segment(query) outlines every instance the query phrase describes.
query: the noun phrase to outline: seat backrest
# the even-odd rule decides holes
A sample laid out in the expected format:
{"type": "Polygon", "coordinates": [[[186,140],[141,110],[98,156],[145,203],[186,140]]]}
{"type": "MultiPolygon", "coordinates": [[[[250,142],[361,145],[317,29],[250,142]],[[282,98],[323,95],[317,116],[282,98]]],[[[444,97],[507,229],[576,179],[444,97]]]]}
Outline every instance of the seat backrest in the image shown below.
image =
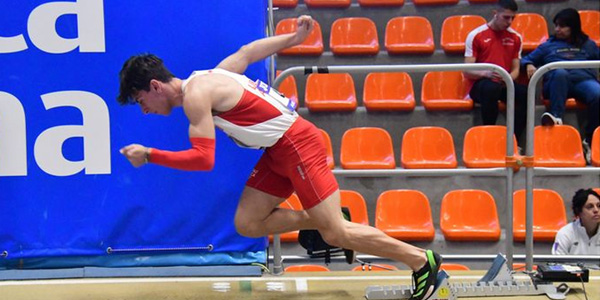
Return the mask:
{"type": "Polygon", "coordinates": [[[476,28],[486,23],[486,21],[483,17],[476,15],[457,15],[453,16],[450,16],[445,19],[442,25],[440,43],[445,53],[463,53],[465,49],[465,43],[467,35],[476,28]]]}
{"type": "Polygon", "coordinates": [[[458,71],[432,71],[426,73],[422,80],[421,99],[422,105],[428,110],[471,110],[473,107],[473,102],[469,95],[471,84],[469,80],[465,78],[462,72],[458,71]]]}
{"type": "Polygon", "coordinates": [[[348,207],[351,217],[351,222],[359,223],[365,225],[369,225],[369,222],[367,209],[366,202],[362,195],[356,191],[346,190],[340,190],[341,200],[341,207],[348,207]]]}
{"type": "Polygon", "coordinates": [[[330,39],[330,50],[336,55],[376,55],[379,51],[379,45],[376,25],[371,19],[363,17],[351,17],[349,18],[340,18],[335,20],[331,26],[330,39]]]}
{"type": "Polygon", "coordinates": [[[580,10],[579,12],[581,21],[582,31],[589,36],[589,38],[596,42],[597,45],[600,46],[600,11],[586,10],[580,10]]]}
{"type": "Polygon", "coordinates": [[[396,17],[389,20],[386,26],[385,37],[385,47],[389,54],[430,54],[434,52],[435,48],[432,28],[430,22],[426,18],[419,16],[408,16],[404,17],[396,17]]]}
{"type": "Polygon", "coordinates": [[[592,165],[596,167],[600,167],[600,127],[598,127],[594,130],[593,134],[591,146],[592,153],[591,157],[592,161],[592,165]]]}
{"type": "Polygon", "coordinates": [[[322,129],[319,129],[323,137],[324,144],[326,149],[327,161],[327,163],[330,169],[334,169],[335,168],[334,163],[333,151],[330,137],[328,133],[322,129]]]}
{"type": "Polygon", "coordinates": [[[372,127],[349,128],[344,134],[342,138],[341,144],[340,161],[343,169],[394,169],[396,166],[391,136],[385,129],[372,127]]]}
{"type": "Polygon", "coordinates": [[[334,73],[330,74],[310,74],[307,78],[305,93],[305,106],[311,111],[352,111],[356,109],[357,103],[354,82],[352,76],[347,73],[334,73]]]}
{"type": "Polygon", "coordinates": [[[456,263],[442,263],[440,266],[440,270],[453,271],[468,271],[471,269],[465,265],[456,263]]]}
{"type": "MultiPolygon", "coordinates": [[[[463,146],[463,161],[466,167],[471,168],[481,168],[506,167],[506,137],[507,131],[506,126],[494,125],[472,126],[465,134],[463,146]]],[[[514,154],[518,156],[518,150],[517,141],[513,134],[514,154]]]]}
{"type": "Polygon", "coordinates": [[[309,264],[307,265],[293,265],[286,267],[284,271],[287,272],[325,272],[330,271],[330,269],[324,266],[320,265],[313,265],[309,264]]]}
{"type": "Polygon", "coordinates": [[[453,190],[446,193],[442,200],[440,212],[440,227],[447,240],[490,240],[495,241],[499,240],[501,231],[500,224],[494,199],[492,195],[486,191],[470,189],[465,189],[461,190],[453,190]]]}
{"type": "Polygon", "coordinates": [[[586,162],[583,155],[582,142],[579,133],[574,127],[567,125],[556,125],[554,126],[536,126],[534,129],[534,165],[537,167],[586,167],[586,162]]]}
{"type": "Polygon", "coordinates": [[[352,268],[352,271],[395,271],[399,269],[396,266],[388,264],[368,264],[366,265],[362,265],[356,266],[352,268]]]}
{"type": "Polygon", "coordinates": [[[407,130],[404,134],[402,141],[401,159],[402,167],[407,169],[424,168],[457,168],[457,163],[453,139],[451,134],[447,129],[440,127],[426,126],[424,127],[414,127],[407,130]]]}
{"type": "Polygon", "coordinates": [[[304,3],[309,7],[327,7],[344,8],[349,7],[351,3],[351,0],[304,0],[304,3]]]}
{"type": "Polygon", "coordinates": [[[433,240],[435,234],[429,201],[426,195],[419,191],[413,190],[388,190],[380,194],[377,201],[375,227],[385,232],[390,236],[404,240],[433,240]]]}
{"type": "Polygon", "coordinates": [[[404,0],[358,0],[359,5],[364,7],[381,6],[401,6],[404,4],[404,0]]]}
{"type": "Polygon", "coordinates": [[[512,23],[511,27],[521,35],[522,39],[522,48],[524,52],[532,51],[543,42],[548,39],[548,35],[547,24],[543,16],[535,13],[518,13],[512,23]]]}
{"type": "MultiPolygon", "coordinates": [[[[301,44],[288,48],[284,49],[278,52],[279,55],[296,55],[317,56],[322,54],[324,46],[323,45],[322,31],[319,23],[315,19],[313,23],[314,25],[313,29],[308,36],[301,44]]],[[[297,18],[287,18],[278,22],[276,27],[275,34],[278,35],[295,32],[297,29],[297,18]]]]}
{"type": "MultiPolygon", "coordinates": [[[[560,228],[567,224],[565,205],[561,196],[555,191],[547,189],[533,189],[533,234],[534,240],[541,241],[554,241],[554,237],[560,228]]],[[[514,239],[522,242],[525,238],[525,215],[526,191],[523,189],[513,192],[513,227],[514,239]]]]}
{"type": "Polygon", "coordinates": [[[413,0],[413,3],[416,5],[447,5],[456,4],[460,1],[458,0],[413,0]]]}
{"type": "Polygon", "coordinates": [[[273,6],[276,7],[280,7],[293,8],[297,6],[298,2],[298,0],[273,0],[273,6]]]}
{"type": "MultiPolygon", "coordinates": [[[[289,99],[295,102],[296,106],[296,110],[297,109],[299,105],[298,94],[297,86],[295,78],[293,75],[289,75],[291,76],[286,77],[280,84],[277,90],[283,94],[289,99]]],[[[277,75],[278,77],[281,72],[282,71],[277,71],[277,75]]]]}
{"type": "Polygon", "coordinates": [[[412,111],[415,106],[415,101],[412,80],[408,73],[404,72],[386,72],[384,73],[370,73],[365,77],[363,92],[363,103],[368,110],[399,110],[412,111]]]}

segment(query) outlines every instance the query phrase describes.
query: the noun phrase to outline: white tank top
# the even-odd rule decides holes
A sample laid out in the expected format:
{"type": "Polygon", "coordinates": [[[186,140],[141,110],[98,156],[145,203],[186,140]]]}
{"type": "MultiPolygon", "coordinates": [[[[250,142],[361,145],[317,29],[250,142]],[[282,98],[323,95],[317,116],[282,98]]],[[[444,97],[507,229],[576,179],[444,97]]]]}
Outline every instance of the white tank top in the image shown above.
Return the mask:
{"type": "Polygon", "coordinates": [[[213,73],[225,75],[237,81],[244,89],[244,93],[236,106],[230,110],[213,116],[214,125],[221,129],[241,147],[258,149],[269,147],[275,144],[291,126],[298,117],[296,110],[296,103],[289,99],[260,80],[253,81],[246,76],[220,69],[195,71],[182,83],[182,91],[192,77],[213,73]]]}

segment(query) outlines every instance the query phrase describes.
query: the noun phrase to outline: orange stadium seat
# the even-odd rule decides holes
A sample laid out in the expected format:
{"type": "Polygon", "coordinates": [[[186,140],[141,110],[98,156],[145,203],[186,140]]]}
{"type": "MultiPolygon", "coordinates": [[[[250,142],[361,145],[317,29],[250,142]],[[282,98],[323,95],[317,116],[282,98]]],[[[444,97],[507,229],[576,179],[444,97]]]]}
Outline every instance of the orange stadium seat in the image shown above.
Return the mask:
{"type": "Polygon", "coordinates": [[[349,128],[344,134],[342,138],[341,144],[340,161],[343,169],[394,169],[396,166],[393,149],[392,140],[389,134],[385,129],[372,127],[349,128]]]}
{"type": "Polygon", "coordinates": [[[543,16],[535,13],[521,13],[516,15],[511,26],[515,31],[519,32],[522,38],[522,48],[524,52],[528,52],[532,51],[543,42],[548,39],[548,35],[547,24],[543,16]]]}
{"type": "Polygon", "coordinates": [[[404,0],[358,0],[359,5],[362,6],[366,7],[377,6],[401,6],[404,4],[404,0]]]}
{"type": "Polygon", "coordinates": [[[581,20],[581,24],[583,32],[589,36],[589,38],[596,42],[597,46],[600,46],[600,11],[584,10],[580,10],[579,12],[581,20]]]}
{"type": "Polygon", "coordinates": [[[579,133],[574,127],[567,125],[556,125],[554,126],[536,126],[534,129],[534,166],[539,167],[586,167],[586,162],[583,155],[582,142],[579,133]]]}
{"type": "Polygon", "coordinates": [[[594,131],[593,133],[591,147],[592,153],[591,155],[592,165],[596,167],[600,167],[600,127],[597,127],[594,131]]]}
{"type": "Polygon", "coordinates": [[[407,130],[404,134],[402,141],[401,159],[402,167],[408,169],[424,169],[447,168],[457,168],[457,162],[453,140],[451,133],[447,129],[440,127],[425,127],[414,127],[407,130]]]}
{"type": "Polygon", "coordinates": [[[462,72],[458,71],[432,71],[425,74],[422,81],[421,98],[421,102],[427,111],[446,110],[451,110],[464,111],[471,110],[474,104],[469,95],[470,81],[464,77],[462,72]]]}
{"type": "Polygon", "coordinates": [[[600,188],[593,188],[593,189],[596,193],[600,194],[600,188]]]}
{"type": "MultiPolygon", "coordinates": [[[[576,101],[575,98],[568,98],[565,104],[566,109],[577,110],[583,110],[587,109],[587,105],[585,103],[576,101]]],[[[550,105],[550,100],[548,99],[542,99],[543,104],[547,107],[551,106],[550,105]]]]}
{"type": "MultiPolygon", "coordinates": [[[[318,22],[315,20],[313,29],[305,40],[301,44],[288,48],[282,50],[277,53],[280,55],[292,55],[315,56],[320,56],[323,52],[323,41],[321,28],[318,22]]],[[[275,34],[278,35],[295,32],[297,28],[297,18],[287,18],[278,22],[276,27],[275,34]]]]}
{"type": "Polygon", "coordinates": [[[441,270],[451,271],[455,270],[456,271],[469,271],[470,269],[470,268],[462,264],[454,263],[442,263],[440,267],[441,270]]]}
{"type": "MultiPolygon", "coordinates": [[[[520,271],[525,270],[526,266],[526,264],[524,263],[513,263],[513,270],[516,271],[520,271]]],[[[533,270],[537,270],[537,265],[533,265],[532,268],[533,270]]]]}
{"type": "Polygon", "coordinates": [[[345,8],[350,6],[351,2],[351,0],[304,0],[304,3],[309,7],[328,7],[345,8]]]}
{"type": "Polygon", "coordinates": [[[368,264],[366,265],[362,265],[356,266],[351,270],[354,271],[397,271],[398,269],[396,266],[387,264],[368,264]]]}
{"type": "Polygon", "coordinates": [[[325,272],[330,271],[330,269],[324,266],[320,265],[314,265],[308,264],[306,265],[293,265],[286,267],[284,271],[287,272],[325,272]]]}
{"type": "Polygon", "coordinates": [[[415,101],[412,80],[409,74],[404,72],[391,72],[389,73],[370,73],[365,77],[363,92],[363,103],[367,110],[393,110],[412,111],[415,107],[415,101]]]}
{"type": "Polygon", "coordinates": [[[276,7],[293,8],[297,6],[298,2],[298,0],[273,0],[273,6],[276,7]]]}
{"type": "Polygon", "coordinates": [[[378,198],[376,208],[376,216],[375,227],[381,230],[389,236],[405,241],[433,241],[435,234],[429,201],[426,195],[419,191],[413,190],[389,190],[382,193],[378,198]]]}
{"type": "Polygon", "coordinates": [[[305,93],[305,105],[311,112],[322,111],[354,111],[357,106],[357,102],[353,78],[347,73],[334,73],[330,74],[310,74],[307,78],[305,93]]]}
{"type": "Polygon", "coordinates": [[[379,45],[376,25],[371,19],[363,17],[351,17],[349,18],[340,18],[334,21],[331,27],[330,40],[330,50],[336,55],[376,55],[379,51],[379,45]]]}
{"type": "Polygon", "coordinates": [[[454,190],[447,193],[442,200],[440,212],[440,228],[446,240],[453,241],[499,241],[501,232],[495,201],[491,194],[482,190],[454,190]]]}
{"type": "MultiPolygon", "coordinates": [[[[280,84],[277,90],[283,94],[288,98],[296,103],[296,108],[297,108],[299,104],[297,87],[295,78],[293,75],[289,75],[291,76],[286,77],[280,84]]],[[[278,77],[281,72],[282,71],[277,71],[277,72],[278,77]]]]}
{"type": "Polygon", "coordinates": [[[447,5],[456,4],[460,1],[458,0],[413,0],[413,3],[416,5],[447,5]]]}
{"type": "Polygon", "coordinates": [[[326,148],[327,162],[327,163],[330,168],[330,169],[334,169],[334,162],[333,151],[330,137],[328,133],[322,129],[319,129],[323,137],[324,143],[326,148]]]}
{"type": "MultiPolygon", "coordinates": [[[[534,241],[543,241],[550,242],[554,241],[555,236],[559,229],[567,224],[565,205],[560,195],[556,191],[545,189],[533,189],[533,237],[534,241]]],[[[514,191],[513,198],[513,235],[515,241],[524,241],[526,236],[525,229],[525,189],[514,191]]]]}
{"type": "MultiPolygon", "coordinates": [[[[494,125],[472,126],[465,134],[463,146],[463,161],[466,167],[471,168],[483,168],[506,167],[506,137],[507,131],[506,126],[494,125]]],[[[516,139],[513,134],[514,151],[514,155],[518,155],[518,147],[516,139]]]]}
{"type": "Polygon", "coordinates": [[[409,16],[405,17],[395,17],[387,22],[385,34],[385,47],[389,55],[390,54],[431,54],[434,52],[435,48],[432,28],[430,23],[426,18],[418,16],[409,16]]]}
{"type": "MultiPolygon", "coordinates": [[[[292,195],[278,206],[281,208],[296,210],[302,210],[303,208],[301,203],[297,195],[296,194],[292,194],[292,195]]],[[[282,242],[297,242],[298,240],[298,231],[291,231],[293,232],[288,232],[280,234],[280,238],[282,242]]],[[[273,236],[271,235],[270,234],[269,239],[271,241],[273,240],[273,236]]]]}
{"type": "Polygon", "coordinates": [[[365,199],[363,198],[361,194],[355,191],[347,190],[340,190],[341,200],[341,206],[349,209],[352,222],[359,223],[365,225],[369,225],[368,215],[366,203],[365,199]]]}
{"type": "Polygon", "coordinates": [[[441,32],[441,38],[440,42],[443,50],[447,53],[460,54],[465,52],[465,43],[467,36],[472,30],[486,23],[486,21],[483,17],[476,15],[456,15],[447,17],[443,22],[441,32]]]}

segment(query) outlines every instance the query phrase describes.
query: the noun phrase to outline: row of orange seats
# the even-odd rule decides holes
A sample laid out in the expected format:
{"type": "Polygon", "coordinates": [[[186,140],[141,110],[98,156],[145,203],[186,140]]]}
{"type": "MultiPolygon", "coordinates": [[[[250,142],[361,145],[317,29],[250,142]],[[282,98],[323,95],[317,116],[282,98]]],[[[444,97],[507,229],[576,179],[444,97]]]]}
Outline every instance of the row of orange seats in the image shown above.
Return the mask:
{"type": "MultiPolygon", "coordinates": [[[[374,72],[367,75],[364,81],[363,88],[362,103],[368,111],[387,110],[412,111],[416,107],[416,103],[412,80],[409,74],[405,72],[390,72],[384,73],[374,72]]],[[[305,106],[312,112],[327,111],[354,111],[358,106],[358,102],[355,89],[354,78],[348,73],[332,73],[330,74],[310,74],[307,78],[304,99],[305,106]]],[[[473,110],[474,103],[468,94],[472,83],[459,71],[432,71],[426,73],[422,80],[421,97],[421,105],[428,111],[450,110],[461,111],[473,110]]],[[[277,89],[290,99],[299,104],[297,83],[294,76],[287,76],[277,89]]],[[[569,98],[566,105],[567,109],[583,109],[587,107],[573,98],[569,98]]],[[[501,110],[505,109],[504,103],[500,102],[501,110]]],[[[548,101],[544,100],[543,104],[548,105],[548,101]]]]}
{"type": "MultiPolygon", "coordinates": [[[[452,134],[447,129],[440,127],[428,126],[426,127],[414,127],[406,130],[402,138],[401,155],[401,167],[407,169],[441,169],[454,168],[458,166],[452,134]]],[[[340,161],[342,169],[396,169],[396,164],[391,135],[383,128],[371,127],[349,128],[342,136],[340,151],[340,161]]],[[[568,125],[559,125],[555,126],[537,126],[534,130],[534,167],[586,167],[586,162],[584,156],[579,132],[573,127],[568,125]]],[[[486,126],[475,126],[469,129],[465,134],[463,146],[463,162],[467,168],[489,168],[506,166],[506,126],[488,125],[486,126]]],[[[600,168],[600,126],[595,130],[592,140],[592,165],[600,168]]],[[[329,135],[321,129],[328,154],[328,165],[334,169],[333,151],[329,135]]],[[[513,136],[515,156],[518,157],[517,142],[513,136]]]]}
{"type": "MultiPolygon", "coordinates": [[[[304,0],[304,2],[308,8],[322,8],[326,7],[331,8],[346,8],[350,6],[353,0],[304,0]]],[[[404,5],[405,0],[357,0],[359,5],[365,7],[381,7],[400,6],[404,5]]],[[[443,5],[453,5],[459,3],[459,0],[409,0],[413,3],[418,6],[443,5]]],[[[297,0],[273,0],[273,6],[284,8],[293,8],[297,6],[299,1],[297,0]]],[[[498,0],[468,0],[468,2],[477,4],[482,3],[496,3],[498,0]]],[[[528,2],[542,2],[561,1],[563,0],[524,0],[528,2]]]]}
{"type": "MultiPolygon", "coordinates": [[[[331,26],[329,48],[334,55],[377,55],[380,49],[377,27],[371,19],[364,17],[350,17],[336,19],[331,26]]],[[[385,31],[385,48],[390,55],[407,54],[432,54],[435,49],[432,27],[428,19],[420,16],[404,16],[394,18],[388,21],[385,31]]],[[[451,54],[464,54],[466,37],[470,31],[486,23],[483,17],[476,15],[456,15],[445,18],[441,30],[440,44],[444,52],[451,54]]],[[[533,50],[548,38],[548,26],[545,19],[542,15],[534,13],[518,13],[511,26],[515,30],[521,34],[523,41],[523,51],[528,52],[533,50]]],[[[298,55],[317,56],[322,54],[324,50],[322,34],[320,25],[316,20],[314,29],[302,44],[280,51],[278,55],[298,55]]],[[[600,11],[580,10],[580,14],[583,31],[600,46],[600,11]]],[[[296,17],[280,20],[276,27],[276,35],[294,32],[297,27],[296,17]]]]}
{"type": "MultiPolygon", "coordinates": [[[[495,201],[492,195],[486,191],[473,189],[453,190],[446,193],[441,202],[439,222],[440,229],[445,239],[449,241],[499,241],[501,233],[501,228],[495,201]]],[[[376,202],[375,227],[392,237],[405,241],[434,241],[435,234],[429,198],[423,193],[416,190],[388,190],[380,194],[376,202]]],[[[557,231],[567,224],[567,219],[565,205],[562,198],[557,192],[547,189],[533,189],[533,235],[534,241],[553,242],[557,231]]],[[[365,225],[370,225],[365,199],[358,192],[349,190],[341,190],[341,206],[349,208],[352,221],[365,225]]],[[[525,189],[513,192],[513,235],[514,241],[525,241],[525,189]]],[[[280,205],[281,208],[301,210],[302,206],[297,196],[294,194],[280,205]]],[[[298,230],[281,234],[281,242],[297,242],[298,236],[298,230]]],[[[600,188],[596,188],[596,192],[600,192],[600,188]]]]}

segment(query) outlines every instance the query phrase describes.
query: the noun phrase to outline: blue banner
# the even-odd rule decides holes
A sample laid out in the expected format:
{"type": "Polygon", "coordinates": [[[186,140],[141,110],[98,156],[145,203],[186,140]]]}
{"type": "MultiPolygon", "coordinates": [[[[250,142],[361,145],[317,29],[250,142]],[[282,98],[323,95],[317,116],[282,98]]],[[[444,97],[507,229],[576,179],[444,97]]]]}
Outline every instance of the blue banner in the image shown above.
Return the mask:
{"type": "MultiPolygon", "coordinates": [[[[203,253],[250,253],[252,257],[266,249],[265,239],[250,239],[238,236],[233,225],[233,216],[245,182],[261,152],[239,148],[221,132],[217,132],[216,166],[212,172],[186,172],[150,165],[135,170],[119,152],[120,148],[133,142],[166,150],[189,149],[188,122],[181,109],[175,109],[170,117],[143,115],[137,106],[120,106],[116,101],[119,82],[118,74],[125,60],[133,55],[149,52],[160,56],[176,77],[185,78],[193,71],[212,68],[243,45],[265,35],[266,1],[157,1],[140,0],[130,1],[107,0],[43,1],[13,1],[0,9],[0,151],[0,260],[74,256],[107,256],[107,250],[130,249],[160,250],[195,249],[212,246],[212,251],[198,250],[203,253]]],[[[251,66],[245,75],[266,81],[267,73],[264,61],[251,66]]]]}

